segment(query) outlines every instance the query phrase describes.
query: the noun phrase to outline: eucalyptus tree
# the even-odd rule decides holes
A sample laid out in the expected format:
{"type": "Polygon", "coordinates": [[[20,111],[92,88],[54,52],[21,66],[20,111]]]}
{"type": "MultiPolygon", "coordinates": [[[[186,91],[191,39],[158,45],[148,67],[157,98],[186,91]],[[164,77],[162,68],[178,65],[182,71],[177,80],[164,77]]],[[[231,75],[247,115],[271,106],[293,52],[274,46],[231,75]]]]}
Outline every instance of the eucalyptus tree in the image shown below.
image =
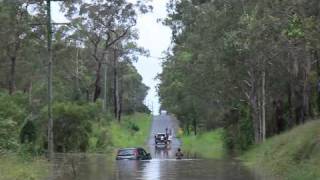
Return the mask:
{"type": "MultiPolygon", "coordinates": [[[[138,1],[136,4],[130,3],[124,0],[106,0],[102,1],[98,0],[94,0],[89,3],[82,3],[77,11],[70,11],[69,15],[76,30],[80,35],[82,39],[90,49],[92,58],[96,65],[94,86],[93,101],[96,101],[99,97],[102,90],[101,86],[102,72],[102,68],[104,67],[106,73],[107,56],[106,55],[112,46],[114,45],[127,35],[129,35],[130,30],[135,26],[138,12],[145,13],[149,11],[149,7],[142,2],[138,1]]],[[[106,102],[106,93],[104,93],[104,105],[106,102]]]]}
{"type": "Polygon", "coordinates": [[[112,69],[113,73],[112,77],[113,81],[113,94],[114,114],[116,119],[120,122],[122,110],[124,98],[128,100],[133,100],[135,103],[130,104],[133,106],[132,110],[135,111],[135,106],[140,107],[143,101],[143,100],[139,94],[142,93],[143,97],[145,97],[148,88],[142,83],[142,78],[138,74],[138,73],[131,63],[138,60],[138,55],[148,56],[148,51],[138,46],[135,41],[138,37],[138,33],[132,30],[123,38],[121,43],[117,43],[117,44],[113,49],[113,53],[111,58],[113,63],[109,65],[112,69]],[[132,82],[127,82],[125,77],[132,77],[132,82]],[[123,95],[125,94],[132,94],[131,98],[123,95]],[[123,85],[128,83],[128,85],[123,85]]]}
{"type": "Polygon", "coordinates": [[[3,60],[9,63],[9,70],[7,75],[8,79],[8,90],[11,95],[16,89],[17,63],[23,56],[21,52],[22,47],[24,43],[29,40],[28,36],[31,31],[31,28],[28,23],[30,16],[28,9],[29,3],[26,1],[9,1],[5,0],[0,2],[0,10],[1,8],[0,17],[0,38],[1,42],[7,42],[5,43],[1,43],[0,46],[2,53],[3,57],[7,57],[3,60]]]}
{"type": "Polygon", "coordinates": [[[318,61],[319,37],[315,32],[319,31],[319,1],[289,1],[265,0],[235,1],[231,0],[201,1],[183,1],[170,1],[168,7],[169,15],[165,22],[173,31],[173,47],[168,53],[168,58],[163,64],[164,70],[159,76],[161,83],[159,87],[160,100],[163,106],[176,114],[183,124],[187,126],[187,130],[195,115],[197,124],[192,128],[195,132],[196,127],[204,129],[224,126],[236,144],[242,141],[240,137],[244,134],[249,134],[245,138],[253,140],[257,143],[264,141],[267,137],[303,122],[315,115],[315,100],[319,95],[318,75],[319,69],[318,61]],[[242,127],[247,130],[242,131],[242,127]]]}

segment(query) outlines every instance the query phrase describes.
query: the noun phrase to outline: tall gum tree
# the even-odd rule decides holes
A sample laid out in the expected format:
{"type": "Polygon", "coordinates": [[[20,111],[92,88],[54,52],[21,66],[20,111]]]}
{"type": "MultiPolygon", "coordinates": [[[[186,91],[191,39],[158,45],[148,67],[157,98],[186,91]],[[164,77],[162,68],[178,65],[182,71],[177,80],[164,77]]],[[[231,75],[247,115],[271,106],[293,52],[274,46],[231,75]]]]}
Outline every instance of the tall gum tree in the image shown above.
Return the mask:
{"type": "Polygon", "coordinates": [[[74,28],[80,33],[80,38],[88,44],[91,48],[91,54],[94,61],[95,61],[96,67],[95,79],[93,84],[94,90],[92,99],[95,101],[100,97],[102,91],[101,84],[102,67],[106,65],[108,60],[106,55],[111,47],[116,43],[126,36],[132,27],[133,28],[136,24],[137,16],[139,12],[143,13],[147,13],[151,8],[142,2],[138,1],[136,4],[130,3],[124,0],[95,0],[88,3],[82,3],[77,11],[73,10],[67,15],[71,18],[74,28]]]}

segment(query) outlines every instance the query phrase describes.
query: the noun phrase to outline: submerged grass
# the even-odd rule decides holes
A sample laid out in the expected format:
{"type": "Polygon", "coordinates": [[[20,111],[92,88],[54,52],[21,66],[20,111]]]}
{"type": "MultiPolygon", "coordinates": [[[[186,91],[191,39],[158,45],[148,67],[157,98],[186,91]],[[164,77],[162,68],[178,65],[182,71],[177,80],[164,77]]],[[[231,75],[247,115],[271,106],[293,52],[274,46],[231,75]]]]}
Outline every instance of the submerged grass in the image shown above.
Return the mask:
{"type": "Polygon", "coordinates": [[[0,180],[38,180],[42,179],[46,177],[48,173],[48,166],[45,160],[39,159],[34,158],[27,161],[20,158],[19,156],[11,154],[2,154],[4,155],[0,155],[0,180]]]}
{"type": "Polygon", "coordinates": [[[290,131],[274,137],[267,139],[265,143],[258,145],[251,150],[246,153],[240,158],[245,161],[247,165],[253,168],[259,167],[263,171],[267,172],[282,179],[299,180],[301,179],[308,180],[320,179],[320,121],[313,121],[295,128],[290,131]]]}
{"type": "Polygon", "coordinates": [[[188,136],[184,135],[181,137],[182,143],[182,147],[185,152],[194,153],[199,155],[204,158],[208,158],[219,159],[224,157],[225,153],[223,139],[223,130],[221,129],[217,129],[217,130],[206,132],[196,136],[194,135],[190,135],[188,136]]]}

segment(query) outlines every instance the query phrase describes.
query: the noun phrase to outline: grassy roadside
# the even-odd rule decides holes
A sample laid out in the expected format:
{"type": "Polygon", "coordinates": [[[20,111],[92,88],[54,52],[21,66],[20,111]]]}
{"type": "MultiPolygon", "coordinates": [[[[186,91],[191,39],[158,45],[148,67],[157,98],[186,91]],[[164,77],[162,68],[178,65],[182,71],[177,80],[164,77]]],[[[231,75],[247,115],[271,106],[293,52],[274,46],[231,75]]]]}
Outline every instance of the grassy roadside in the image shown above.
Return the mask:
{"type": "Polygon", "coordinates": [[[114,119],[110,122],[104,122],[94,123],[92,127],[93,131],[89,141],[90,147],[90,152],[98,152],[107,153],[114,152],[115,149],[123,147],[139,147],[145,145],[146,139],[149,135],[151,123],[151,115],[142,113],[134,113],[136,114],[125,116],[123,117],[120,123],[114,119]]]}
{"type": "Polygon", "coordinates": [[[248,166],[253,168],[260,167],[262,171],[281,178],[282,179],[299,180],[303,179],[308,180],[320,179],[320,121],[314,121],[295,128],[290,131],[275,137],[269,139],[264,143],[255,147],[244,154],[241,158],[248,166]]]}
{"type": "Polygon", "coordinates": [[[46,177],[48,173],[48,170],[47,165],[45,160],[39,159],[23,160],[16,155],[10,154],[5,154],[1,155],[0,156],[0,180],[40,180],[46,177]]]}
{"type": "MultiPolygon", "coordinates": [[[[244,164],[258,172],[262,172],[268,175],[280,178],[278,179],[299,180],[303,179],[308,180],[320,179],[320,120],[316,121],[312,121],[293,129],[280,135],[267,139],[264,143],[255,146],[243,154],[240,158],[244,163],[244,164]]],[[[225,154],[225,150],[223,144],[223,130],[219,129],[196,136],[181,136],[183,151],[196,153],[205,158],[223,158],[225,154]]]]}
{"type": "Polygon", "coordinates": [[[115,148],[128,147],[137,147],[144,146],[146,141],[149,136],[151,124],[151,115],[137,113],[131,116],[125,116],[120,124],[116,122],[112,122],[110,128],[112,136],[113,147],[115,148]]]}
{"type": "Polygon", "coordinates": [[[183,151],[193,153],[199,154],[201,156],[205,158],[209,158],[218,159],[222,158],[225,154],[224,146],[222,137],[223,131],[222,129],[218,129],[213,131],[207,132],[197,136],[191,135],[187,136],[185,135],[181,136],[182,145],[183,151]]]}

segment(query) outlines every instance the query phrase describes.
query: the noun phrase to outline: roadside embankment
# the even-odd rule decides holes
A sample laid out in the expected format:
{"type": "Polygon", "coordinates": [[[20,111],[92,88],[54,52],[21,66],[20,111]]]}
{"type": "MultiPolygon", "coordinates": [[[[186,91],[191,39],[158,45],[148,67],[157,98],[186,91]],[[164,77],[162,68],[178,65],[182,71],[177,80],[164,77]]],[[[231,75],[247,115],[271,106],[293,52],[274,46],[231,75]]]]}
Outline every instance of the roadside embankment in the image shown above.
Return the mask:
{"type": "Polygon", "coordinates": [[[183,151],[196,154],[199,155],[204,158],[208,158],[219,159],[224,157],[225,153],[225,151],[223,143],[223,131],[222,129],[218,129],[213,131],[203,133],[196,136],[194,135],[182,135],[181,138],[183,151]]]}
{"type": "Polygon", "coordinates": [[[267,139],[266,142],[256,146],[244,154],[241,158],[249,167],[258,168],[264,172],[270,173],[272,175],[280,177],[282,179],[299,180],[303,179],[308,180],[320,179],[320,120],[316,121],[313,121],[297,127],[283,134],[267,139]]]}
{"type": "Polygon", "coordinates": [[[37,158],[33,158],[31,159],[25,160],[17,155],[13,154],[4,154],[0,155],[0,180],[40,180],[46,177],[48,173],[48,165],[45,160],[37,158]]]}
{"type": "Polygon", "coordinates": [[[123,147],[136,147],[145,145],[146,140],[149,135],[150,128],[151,124],[151,115],[142,113],[134,113],[136,114],[124,116],[120,122],[114,120],[110,122],[97,122],[92,125],[93,129],[90,139],[90,152],[113,152],[115,149],[123,147]]]}
{"type": "Polygon", "coordinates": [[[126,116],[124,117],[122,122],[121,123],[113,122],[111,123],[110,130],[112,135],[113,147],[117,148],[126,147],[135,147],[144,146],[149,135],[151,124],[151,115],[139,113],[137,113],[131,116],[126,116]]]}

